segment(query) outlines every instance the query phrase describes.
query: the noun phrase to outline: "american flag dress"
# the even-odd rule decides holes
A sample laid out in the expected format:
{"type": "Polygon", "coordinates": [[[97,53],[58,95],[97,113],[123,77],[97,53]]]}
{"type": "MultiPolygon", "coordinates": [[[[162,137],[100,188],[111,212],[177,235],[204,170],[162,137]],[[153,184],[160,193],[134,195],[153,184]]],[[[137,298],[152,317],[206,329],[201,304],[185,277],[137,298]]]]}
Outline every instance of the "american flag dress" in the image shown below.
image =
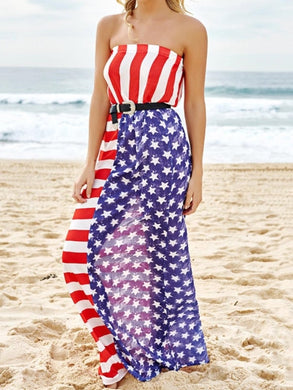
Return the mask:
{"type": "MultiPolygon", "coordinates": [[[[99,373],[105,385],[119,381],[128,372],[141,381],[147,381],[158,375],[162,368],[177,370],[185,366],[208,363],[209,359],[203,334],[190,261],[185,220],[183,214],[183,204],[191,171],[191,160],[190,147],[179,116],[173,108],[136,111],[132,114],[118,114],[118,126],[112,123],[112,119],[109,115],[96,165],[96,173],[91,198],[84,204],[77,204],[64,246],[63,256],[64,274],[69,292],[81,315],[97,344],[100,355],[99,373]]],[[[175,107],[181,98],[184,76],[183,57],[163,46],[150,44],[129,44],[114,46],[104,69],[104,76],[107,82],[109,99],[112,104],[132,101],[136,103],[165,102],[175,107]]]]}

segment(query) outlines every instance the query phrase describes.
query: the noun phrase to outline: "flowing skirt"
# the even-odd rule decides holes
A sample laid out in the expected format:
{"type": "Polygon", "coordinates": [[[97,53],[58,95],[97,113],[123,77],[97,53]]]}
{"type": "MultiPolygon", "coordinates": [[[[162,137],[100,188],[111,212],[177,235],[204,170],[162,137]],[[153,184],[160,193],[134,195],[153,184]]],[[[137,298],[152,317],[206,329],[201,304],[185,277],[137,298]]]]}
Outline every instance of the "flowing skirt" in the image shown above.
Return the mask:
{"type": "Polygon", "coordinates": [[[149,380],[158,374],[162,368],[177,370],[184,366],[207,363],[209,361],[202,329],[191,268],[185,221],[183,214],[183,204],[191,171],[191,157],[190,148],[179,115],[171,108],[135,112],[132,116],[125,114],[119,119],[117,146],[111,169],[96,204],[94,213],[90,224],[87,245],[87,269],[94,308],[112,335],[118,356],[126,369],[141,381],[149,380]]]}

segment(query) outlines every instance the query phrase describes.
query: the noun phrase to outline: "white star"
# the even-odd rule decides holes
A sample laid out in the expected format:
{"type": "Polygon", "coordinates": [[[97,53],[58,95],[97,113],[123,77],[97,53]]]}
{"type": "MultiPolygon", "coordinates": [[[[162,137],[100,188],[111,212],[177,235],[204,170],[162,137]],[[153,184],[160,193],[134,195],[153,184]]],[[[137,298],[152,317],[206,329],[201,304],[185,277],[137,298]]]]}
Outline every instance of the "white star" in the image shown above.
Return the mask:
{"type": "Polygon", "coordinates": [[[131,262],[131,258],[129,257],[124,257],[123,263],[127,264],[131,262]]]}
{"type": "Polygon", "coordinates": [[[151,283],[149,282],[145,282],[144,281],[143,286],[148,289],[150,286],[151,288],[151,283]]]}
{"type": "Polygon", "coordinates": [[[185,192],[185,188],[184,187],[180,187],[177,192],[177,194],[181,194],[180,195],[185,192]]]}
{"type": "MultiPolygon", "coordinates": [[[[139,327],[135,329],[135,333],[139,335],[142,333],[141,327],[140,329],[139,327]]],[[[142,363],[144,361],[142,358],[142,363]]]]}
{"type": "Polygon", "coordinates": [[[129,253],[134,249],[134,246],[132,245],[128,245],[126,248],[126,252],[129,253]]]}
{"type": "Polygon", "coordinates": [[[154,112],[150,110],[148,110],[147,113],[147,117],[152,118],[154,117],[154,112]]]}
{"type": "Polygon", "coordinates": [[[125,226],[120,225],[118,228],[118,230],[121,234],[122,233],[127,230],[127,227],[125,226]]]}
{"type": "Polygon", "coordinates": [[[167,182],[163,182],[160,184],[160,188],[162,188],[164,190],[169,187],[169,184],[167,182]]]}
{"type": "Polygon", "coordinates": [[[168,120],[169,116],[169,113],[168,112],[164,112],[162,115],[162,116],[164,120],[168,120]]]}
{"type": "Polygon", "coordinates": [[[130,232],[129,234],[129,238],[132,239],[136,236],[137,236],[137,232],[133,231],[135,232],[130,232]]]}
{"type": "Polygon", "coordinates": [[[133,302],[133,306],[136,308],[140,306],[140,304],[138,300],[134,300],[133,302]]]}
{"type": "Polygon", "coordinates": [[[117,272],[119,269],[120,268],[119,265],[114,265],[112,268],[112,272],[117,272]]]}
{"type": "Polygon", "coordinates": [[[157,202],[160,202],[158,203],[162,204],[166,202],[166,198],[164,197],[158,197],[157,202]]]}
{"type": "Polygon", "coordinates": [[[167,175],[171,173],[172,171],[170,167],[164,167],[163,172],[166,176],[167,175]]]}
{"type": "Polygon", "coordinates": [[[173,141],[172,148],[173,149],[177,150],[179,146],[178,140],[177,142],[176,140],[174,143],[173,141]]]}
{"type": "Polygon", "coordinates": [[[108,254],[112,253],[112,248],[105,248],[104,250],[107,255],[110,255],[108,254]]]}
{"type": "Polygon", "coordinates": [[[142,154],[144,158],[146,158],[150,155],[149,154],[148,150],[145,150],[142,154]]]}
{"type": "Polygon", "coordinates": [[[170,151],[164,151],[163,154],[164,157],[168,159],[171,157],[172,157],[172,155],[170,151]]]}
{"type": "Polygon", "coordinates": [[[130,284],[128,282],[124,284],[122,288],[124,290],[128,290],[130,288],[130,284]]]}
{"type": "MultiPolygon", "coordinates": [[[[131,147],[133,147],[135,144],[135,140],[129,140],[128,142],[131,147]]],[[[129,127],[129,129],[130,129],[130,128],[129,127]]]]}
{"type": "Polygon", "coordinates": [[[117,211],[119,211],[119,212],[125,209],[125,206],[123,205],[117,205],[117,211]]]}
{"type": "Polygon", "coordinates": [[[105,300],[105,296],[102,294],[101,294],[98,299],[99,301],[103,302],[105,300]]]}
{"type": "Polygon", "coordinates": [[[97,228],[98,231],[101,232],[106,231],[106,227],[103,225],[99,225],[97,228]]]}
{"type": "Polygon", "coordinates": [[[153,156],[151,160],[151,163],[156,166],[158,163],[159,165],[159,157],[155,157],[153,156]]]}
{"type": "Polygon", "coordinates": [[[118,219],[112,219],[111,221],[111,225],[114,226],[118,224],[118,219]]]}
{"type": "Polygon", "coordinates": [[[161,224],[157,223],[154,223],[153,226],[156,230],[161,228],[161,224]]]}
{"type": "Polygon", "coordinates": [[[158,180],[158,173],[156,173],[152,172],[150,176],[151,180],[154,180],[152,181],[157,180],[158,180]]]}
{"type": "Polygon", "coordinates": [[[108,197],[106,200],[107,203],[110,204],[114,203],[115,202],[115,198],[111,197],[108,197]]]}
{"type": "Polygon", "coordinates": [[[196,341],[199,341],[200,337],[201,338],[199,334],[197,334],[192,338],[196,341]]]}
{"type": "Polygon", "coordinates": [[[153,134],[157,133],[156,126],[151,126],[149,127],[149,131],[152,135],[153,134]]]}
{"type": "Polygon", "coordinates": [[[102,216],[106,218],[110,216],[111,216],[111,211],[108,211],[104,210],[102,214],[102,216]]]}
{"type": "Polygon", "coordinates": [[[171,233],[175,233],[177,231],[177,227],[175,226],[171,227],[173,226],[170,226],[169,229],[171,232],[171,233]]]}
{"type": "Polygon", "coordinates": [[[141,142],[144,143],[148,140],[148,138],[146,134],[144,134],[141,139],[141,142]]]}
{"type": "Polygon", "coordinates": [[[117,183],[110,183],[109,185],[112,190],[114,190],[118,188],[117,183]]]}
{"type": "Polygon", "coordinates": [[[136,252],[134,254],[135,257],[141,257],[142,253],[142,251],[138,250],[136,250],[136,252]]]}
{"type": "Polygon", "coordinates": [[[120,180],[126,185],[129,184],[131,181],[128,179],[124,177],[120,180]]]}
{"type": "Polygon", "coordinates": [[[157,141],[153,141],[152,139],[150,147],[154,149],[155,151],[158,147],[159,149],[159,143],[157,141]]]}
{"type": "MultiPolygon", "coordinates": [[[[129,204],[132,206],[136,204],[137,202],[137,200],[133,198],[132,198],[128,201],[128,205],[129,204]]],[[[130,215],[131,217],[131,213],[129,213],[130,215]]]]}
{"type": "Polygon", "coordinates": [[[123,246],[123,240],[119,239],[117,241],[116,239],[115,245],[119,248],[122,244],[123,246]]]}
{"type": "Polygon", "coordinates": [[[185,242],[180,245],[180,249],[183,250],[187,247],[187,243],[185,242]]]}
{"type": "Polygon", "coordinates": [[[168,133],[170,133],[172,136],[176,131],[176,130],[172,125],[170,128],[169,126],[168,133]]]}
{"type": "Polygon", "coordinates": [[[140,293],[138,292],[140,291],[138,287],[135,287],[131,290],[132,294],[136,295],[140,293]]]}
{"type": "Polygon", "coordinates": [[[121,158],[118,162],[118,164],[122,167],[126,165],[126,161],[122,159],[121,158]]]}

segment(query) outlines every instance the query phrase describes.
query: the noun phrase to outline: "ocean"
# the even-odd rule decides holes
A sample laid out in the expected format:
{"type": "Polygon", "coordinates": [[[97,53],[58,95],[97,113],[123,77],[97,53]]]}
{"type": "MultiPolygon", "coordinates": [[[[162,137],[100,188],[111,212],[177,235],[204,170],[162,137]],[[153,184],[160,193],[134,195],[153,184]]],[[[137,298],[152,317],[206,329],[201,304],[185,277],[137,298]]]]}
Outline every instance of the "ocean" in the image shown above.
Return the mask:
{"type": "MultiPolygon", "coordinates": [[[[81,160],[85,159],[87,148],[89,106],[93,85],[94,69],[62,68],[0,67],[0,159],[38,159],[81,160]]],[[[207,123],[203,163],[279,162],[293,162],[293,72],[223,72],[207,71],[206,90],[207,123]]],[[[183,99],[176,109],[184,122],[183,99]]]]}

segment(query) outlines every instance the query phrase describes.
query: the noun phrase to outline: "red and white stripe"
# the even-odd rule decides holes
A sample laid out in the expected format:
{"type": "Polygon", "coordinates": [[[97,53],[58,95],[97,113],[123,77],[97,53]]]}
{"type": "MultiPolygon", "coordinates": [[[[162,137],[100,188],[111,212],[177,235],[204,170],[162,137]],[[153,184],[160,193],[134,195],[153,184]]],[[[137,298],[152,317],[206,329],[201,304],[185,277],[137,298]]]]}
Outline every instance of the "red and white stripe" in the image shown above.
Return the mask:
{"type": "MultiPolygon", "coordinates": [[[[102,190],[104,183],[111,171],[116,154],[117,144],[117,130],[112,130],[112,126],[111,117],[109,117],[101,146],[99,155],[95,169],[95,179],[91,196],[86,203],[81,204],[77,204],[65,241],[62,256],[64,275],[68,290],[82,318],[97,344],[98,349],[100,353],[100,365],[98,371],[105,385],[111,384],[116,382],[123,378],[127,371],[117,355],[112,335],[96,311],[94,307],[87,269],[87,248],[88,236],[90,227],[98,199],[102,190]]],[[[85,197],[85,190],[82,196],[85,197]]]]}
{"type": "MultiPolygon", "coordinates": [[[[126,370],[119,358],[116,351],[113,336],[105,325],[95,309],[87,269],[87,247],[89,231],[96,206],[104,184],[110,173],[116,156],[118,130],[114,130],[110,114],[107,123],[95,169],[95,179],[90,199],[85,203],[77,205],[65,240],[62,258],[64,270],[64,275],[68,290],[82,318],[97,344],[100,355],[100,363],[99,372],[105,385],[112,384],[118,381],[126,374],[126,370]]],[[[115,46],[111,55],[104,68],[104,76],[108,85],[108,93],[111,104],[130,100],[136,102],[165,102],[173,106],[177,105],[182,93],[183,69],[183,58],[170,49],[158,45],[131,44],[115,46]]],[[[85,199],[85,189],[82,195],[85,199]]],[[[121,114],[117,116],[120,120],[121,114]]]]}
{"type": "Polygon", "coordinates": [[[173,51],[165,47],[159,45],[147,44],[128,44],[115,46],[112,51],[111,55],[106,64],[104,70],[104,76],[108,86],[108,93],[111,104],[120,103],[124,101],[131,100],[137,103],[156,102],[164,102],[176,107],[182,95],[183,77],[183,58],[173,51]]]}

